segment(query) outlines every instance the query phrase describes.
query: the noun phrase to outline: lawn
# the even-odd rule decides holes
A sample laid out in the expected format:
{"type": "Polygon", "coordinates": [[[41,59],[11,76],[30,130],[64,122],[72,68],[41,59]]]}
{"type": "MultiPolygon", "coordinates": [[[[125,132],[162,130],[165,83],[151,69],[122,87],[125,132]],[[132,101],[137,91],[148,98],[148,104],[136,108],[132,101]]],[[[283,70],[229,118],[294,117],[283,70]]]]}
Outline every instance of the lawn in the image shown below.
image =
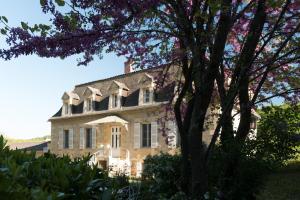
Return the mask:
{"type": "Polygon", "coordinates": [[[287,166],[270,175],[266,178],[265,186],[262,191],[262,193],[258,196],[257,200],[300,200],[300,156],[297,157],[299,158],[290,162],[289,162],[287,166]]]}
{"type": "Polygon", "coordinates": [[[39,137],[28,139],[18,139],[6,137],[5,139],[7,140],[7,145],[9,145],[15,143],[31,142],[42,142],[46,140],[46,139],[50,139],[50,135],[46,135],[48,136],[39,137]]]}

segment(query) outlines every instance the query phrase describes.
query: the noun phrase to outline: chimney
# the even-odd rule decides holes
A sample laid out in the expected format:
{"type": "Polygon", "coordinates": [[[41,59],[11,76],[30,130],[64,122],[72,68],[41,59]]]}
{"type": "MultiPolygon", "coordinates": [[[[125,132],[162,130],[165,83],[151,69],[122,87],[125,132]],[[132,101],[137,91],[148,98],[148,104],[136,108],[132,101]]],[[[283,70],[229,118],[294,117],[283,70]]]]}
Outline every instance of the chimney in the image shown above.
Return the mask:
{"type": "Polygon", "coordinates": [[[133,68],[133,63],[134,63],[133,59],[130,59],[124,63],[124,72],[125,74],[130,73],[134,71],[133,68]]]}

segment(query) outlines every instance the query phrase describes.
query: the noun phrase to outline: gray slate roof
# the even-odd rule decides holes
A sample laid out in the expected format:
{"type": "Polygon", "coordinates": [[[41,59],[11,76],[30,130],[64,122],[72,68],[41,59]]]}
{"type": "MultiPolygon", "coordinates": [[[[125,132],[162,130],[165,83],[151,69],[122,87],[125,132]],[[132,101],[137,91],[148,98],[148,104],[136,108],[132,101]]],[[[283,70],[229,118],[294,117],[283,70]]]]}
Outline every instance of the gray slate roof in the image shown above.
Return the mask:
{"type": "MultiPolygon", "coordinates": [[[[80,102],[78,105],[72,105],[72,113],[77,114],[83,112],[83,103],[84,99],[83,94],[87,87],[91,87],[97,89],[102,93],[102,97],[100,102],[94,102],[93,105],[95,111],[99,111],[108,110],[109,96],[111,91],[108,90],[113,83],[116,83],[122,89],[126,90],[126,95],[122,97],[122,103],[121,101],[123,107],[137,106],[138,102],[139,94],[141,85],[138,84],[140,80],[144,75],[154,77],[152,78],[156,79],[160,78],[161,74],[165,72],[167,68],[160,66],[129,73],[120,75],[104,79],[86,83],[78,85],[76,85],[73,91],[75,93],[79,96],[80,102]]],[[[163,87],[156,90],[154,96],[155,102],[161,102],[169,100],[173,93],[174,89],[174,83],[175,79],[174,77],[177,72],[178,68],[176,67],[171,67],[168,71],[169,74],[172,74],[170,79],[165,81],[165,83],[163,87]]],[[[62,108],[52,117],[57,117],[61,116],[62,108]]]]}
{"type": "Polygon", "coordinates": [[[33,151],[42,151],[44,147],[47,147],[50,142],[51,141],[46,141],[42,142],[28,142],[14,143],[9,145],[9,148],[15,150],[15,149],[19,149],[33,151]]]}

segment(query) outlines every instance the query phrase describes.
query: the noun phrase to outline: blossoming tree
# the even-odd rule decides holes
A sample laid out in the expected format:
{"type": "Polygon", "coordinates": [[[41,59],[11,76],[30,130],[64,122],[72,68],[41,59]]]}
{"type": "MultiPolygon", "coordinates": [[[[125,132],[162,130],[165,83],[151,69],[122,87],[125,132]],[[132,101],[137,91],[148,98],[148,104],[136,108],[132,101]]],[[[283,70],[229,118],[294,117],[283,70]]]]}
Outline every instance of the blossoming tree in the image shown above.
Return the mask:
{"type": "MultiPolygon", "coordinates": [[[[52,0],[40,0],[42,11],[53,16],[50,24],[39,24],[33,25],[23,22],[20,27],[8,28],[6,18],[0,18],[3,24],[1,31],[6,37],[9,48],[0,50],[1,58],[8,60],[21,55],[37,54],[42,57],[58,57],[63,58],[76,54],[81,54],[78,65],[86,65],[96,56],[101,56],[103,52],[114,52],[121,56],[125,56],[134,60],[136,67],[145,68],[165,64],[178,65],[181,69],[181,79],[178,83],[177,92],[178,94],[173,107],[181,139],[181,148],[183,160],[183,186],[191,185],[190,191],[195,197],[200,198],[207,192],[208,187],[207,170],[210,164],[209,159],[213,153],[215,142],[220,138],[223,152],[232,152],[231,147],[232,143],[243,144],[249,134],[251,118],[251,110],[256,104],[269,101],[274,97],[280,96],[289,101],[296,102],[299,98],[300,82],[299,78],[300,40],[300,2],[296,0],[221,0],[215,1],[201,0],[52,0]],[[205,122],[205,117],[213,98],[218,98],[221,113],[209,147],[205,148],[203,144],[203,133],[205,122]],[[239,106],[240,120],[237,131],[233,131],[233,120],[232,111],[235,105],[239,106]],[[184,106],[185,112],[181,112],[184,106]]],[[[227,168],[225,176],[231,177],[238,166],[240,148],[234,148],[234,157],[223,165],[227,168]]],[[[226,193],[227,182],[219,186],[220,190],[226,193]]]]}

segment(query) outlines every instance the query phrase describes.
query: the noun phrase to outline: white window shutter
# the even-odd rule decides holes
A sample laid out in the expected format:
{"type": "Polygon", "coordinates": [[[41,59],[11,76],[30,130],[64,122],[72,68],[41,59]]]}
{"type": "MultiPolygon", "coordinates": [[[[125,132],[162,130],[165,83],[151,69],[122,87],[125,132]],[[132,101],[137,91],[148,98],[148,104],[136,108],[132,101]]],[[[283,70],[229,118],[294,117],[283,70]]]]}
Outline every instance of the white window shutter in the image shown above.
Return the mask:
{"type": "Polygon", "coordinates": [[[140,129],[141,131],[140,123],[134,123],[134,148],[140,148],[140,129]]]}
{"type": "Polygon", "coordinates": [[[167,121],[167,125],[168,133],[167,135],[168,139],[167,137],[168,141],[168,148],[176,148],[177,140],[177,132],[176,123],[173,121],[167,121]]]}
{"type": "Polygon", "coordinates": [[[63,149],[63,129],[59,129],[59,133],[58,137],[59,135],[58,140],[58,149],[63,149]]]}
{"type": "Polygon", "coordinates": [[[80,149],[84,149],[84,128],[80,128],[80,149]]]}
{"type": "Polygon", "coordinates": [[[69,149],[73,149],[73,138],[74,134],[73,133],[73,129],[69,129],[69,149]]]}
{"type": "Polygon", "coordinates": [[[96,147],[96,129],[94,126],[92,129],[92,149],[95,149],[96,147]]]}
{"type": "Polygon", "coordinates": [[[156,121],[152,122],[151,123],[151,148],[157,148],[158,144],[158,126],[156,121]]]}
{"type": "Polygon", "coordinates": [[[139,90],[139,100],[138,104],[141,105],[143,105],[143,90],[141,87],[139,90]]]}

